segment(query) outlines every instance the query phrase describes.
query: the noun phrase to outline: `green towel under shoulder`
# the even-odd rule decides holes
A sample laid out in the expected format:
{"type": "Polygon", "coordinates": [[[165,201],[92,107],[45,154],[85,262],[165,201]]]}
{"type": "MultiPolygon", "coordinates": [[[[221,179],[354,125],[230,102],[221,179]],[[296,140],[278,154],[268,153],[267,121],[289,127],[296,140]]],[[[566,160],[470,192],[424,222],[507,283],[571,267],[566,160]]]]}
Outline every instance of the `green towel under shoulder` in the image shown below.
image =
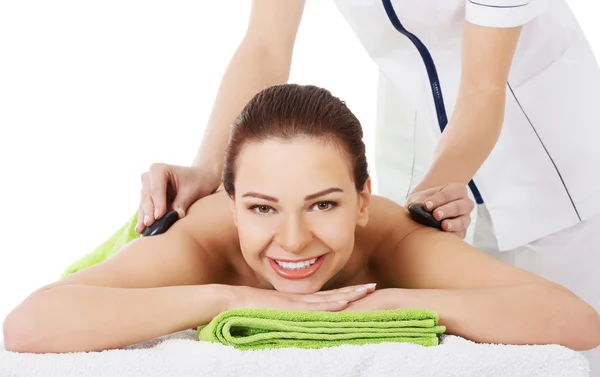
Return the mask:
{"type": "Polygon", "coordinates": [[[140,235],[135,230],[138,214],[137,213],[107,240],[91,252],[73,263],[64,271],[60,277],[61,280],[69,275],[102,262],[108,259],[130,242],[140,237],[140,235]]]}
{"type": "Polygon", "coordinates": [[[394,342],[411,343],[426,346],[439,345],[439,336],[445,332],[446,327],[438,325],[439,316],[436,312],[423,309],[407,309],[361,312],[319,312],[287,311],[271,309],[234,309],[221,313],[208,324],[198,328],[198,340],[220,343],[240,349],[257,349],[290,347],[303,348],[320,348],[348,344],[359,345],[371,343],[394,342]]]}

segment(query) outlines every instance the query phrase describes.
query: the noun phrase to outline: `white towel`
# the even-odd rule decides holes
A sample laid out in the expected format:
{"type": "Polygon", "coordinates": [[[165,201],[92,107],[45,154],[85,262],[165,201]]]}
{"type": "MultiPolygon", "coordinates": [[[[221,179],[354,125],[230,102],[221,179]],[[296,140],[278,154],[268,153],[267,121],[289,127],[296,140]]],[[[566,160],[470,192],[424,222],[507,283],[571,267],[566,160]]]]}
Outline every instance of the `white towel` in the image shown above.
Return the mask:
{"type": "Polygon", "coordinates": [[[425,347],[410,344],[390,343],[359,346],[342,346],[312,350],[292,349],[241,351],[221,345],[197,341],[196,333],[190,330],[131,346],[125,349],[100,352],[61,354],[19,354],[0,350],[0,377],[39,377],[46,376],[75,377],[122,377],[137,376],[152,377],[181,376],[238,377],[242,376],[311,377],[323,376],[332,377],[362,376],[367,377],[399,376],[424,377],[471,377],[523,376],[532,377],[589,377],[589,365],[587,359],[581,354],[561,346],[518,346],[477,344],[455,336],[445,336],[439,346],[425,347]]]}

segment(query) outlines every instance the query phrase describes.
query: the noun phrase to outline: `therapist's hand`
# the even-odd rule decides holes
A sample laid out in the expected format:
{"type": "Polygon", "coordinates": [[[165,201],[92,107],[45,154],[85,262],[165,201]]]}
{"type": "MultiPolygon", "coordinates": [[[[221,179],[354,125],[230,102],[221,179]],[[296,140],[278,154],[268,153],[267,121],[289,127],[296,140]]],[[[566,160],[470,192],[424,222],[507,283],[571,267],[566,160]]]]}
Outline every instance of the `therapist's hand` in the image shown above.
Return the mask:
{"type": "Polygon", "coordinates": [[[148,171],[141,176],[142,185],[140,203],[138,213],[138,220],[135,231],[141,234],[146,226],[150,226],[156,220],[161,218],[168,210],[174,210],[178,212],[180,218],[184,217],[187,210],[195,201],[214,192],[218,187],[221,177],[206,169],[198,167],[171,165],[157,163],[152,165],[148,171]]]}
{"type": "Polygon", "coordinates": [[[442,222],[442,229],[463,239],[466,235],[466,231],[471,222],[470,214],[474,207],[474,203],[468,196],[466,185],[458,183],[453,183],[444,186],[436,187],[424,190],[415,190],[408,198],[406,208],[415,203],[423,204],[424,208],[432,213],[435,219],[442,222]]]}

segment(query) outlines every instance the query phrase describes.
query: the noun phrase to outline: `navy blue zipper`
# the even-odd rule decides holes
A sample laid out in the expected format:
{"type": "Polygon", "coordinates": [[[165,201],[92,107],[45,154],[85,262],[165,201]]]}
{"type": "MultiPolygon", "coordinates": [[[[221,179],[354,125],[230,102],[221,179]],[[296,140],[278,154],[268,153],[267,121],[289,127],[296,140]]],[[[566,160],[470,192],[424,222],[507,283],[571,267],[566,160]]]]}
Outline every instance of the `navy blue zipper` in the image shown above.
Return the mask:
{"type": "MultiPolygon", "coordinates": [[[[383,5],[390,21],[397,31],[406,36],[415,46],[419,52],[425,65],[429,79],[437,115],[437,118],[440,130],[443,132],[448,122],[439,79],[434,62],[429,52],[424,44],[413,34],[406,30],[399,20],[391,3],[391,0],[382,0],[383,5]]],[[[468,185],[474,197],[477,204],[482,204],[483,200],[480,193],[472,179],[468,185]]]]}

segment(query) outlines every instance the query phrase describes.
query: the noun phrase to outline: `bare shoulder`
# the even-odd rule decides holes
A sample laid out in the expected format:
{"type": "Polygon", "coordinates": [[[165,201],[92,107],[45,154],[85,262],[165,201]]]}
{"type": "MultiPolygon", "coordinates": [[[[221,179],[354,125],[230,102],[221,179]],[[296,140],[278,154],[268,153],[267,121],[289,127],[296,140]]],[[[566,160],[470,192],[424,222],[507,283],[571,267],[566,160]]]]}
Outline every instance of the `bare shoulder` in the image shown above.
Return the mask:
{"type": "Polygon", "coordinates": [[[231,201],[225,191],[221,190],[194,203],[189,209],[186,218],[181,220],[174,225],[180,225],[185,233],[190,235],[202,248],[210,252],[211,255],[220,255],[220,257],[225,257],[231,253],[238,254],[239,248],[239,239],[231,208],[231,201]]]}
{"type": "Polygon", "coordinates": [[[373,219],[372,230],[380,239],[376,250],[370,258],[377,277],[385,286],[401,288],[432,289],[475,289],[504,286],[519,283],[538,283],[543,281],[540,277],[497,260],[477,249],[453,234],[416,223],[410,217],[408,211],[401,206],[385,198],[375,197],[373,201],[372,215],[373,219]]]}
{"type": "Polygon", "coordinates": [[[375,247],[378,255],[396,245],[409,234],[422,226],[411,219],[407,211],[404,207],[393,201],[384,197],[372,194],[369,209],[369,220],[366,226],[357,230],[357,242],[361,244],[365,242],[375,247]]]}
{"type": "Polygon", "coordinates": [[[166,233],[156,236],[139,238],[131,242],[107,261],[80,271],[62,280],[42,288],[48,289],[61,285],[74,284],[124,288],[140,288],[218,283],[223,271],[227,266],[227,260],[219,250],[223,250],[215,241],[219,236],[222,241],[236,233],[226,198],[217,193],[199,200],[191,206],[186,217],[179,220],[166,233]]]}

